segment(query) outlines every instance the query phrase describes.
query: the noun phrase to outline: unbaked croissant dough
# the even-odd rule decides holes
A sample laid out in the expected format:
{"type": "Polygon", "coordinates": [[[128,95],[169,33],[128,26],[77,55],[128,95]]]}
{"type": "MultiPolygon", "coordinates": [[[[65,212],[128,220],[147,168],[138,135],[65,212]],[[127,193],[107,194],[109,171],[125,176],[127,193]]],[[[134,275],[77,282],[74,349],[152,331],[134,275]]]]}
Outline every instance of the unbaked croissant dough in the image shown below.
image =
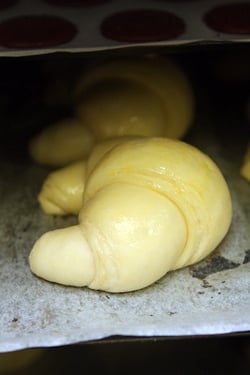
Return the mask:
{"type": "Polygon", "coordinates": [[[95,68],[90,72],[82,76],[79,80],[76,87],[76,97],[83,98],[75,109],[79,118],[84,120],[100,139],[122,135],[164,136],[172,138],[180,138],[184,136],[192,123],[194,115],[194,98],[191,85],[186,74],[177,63],[170,59],[157,57],[150,58],[141,57],[125,58],[107,62],[95,68]],[[135,133],[137,126],[144,131],[135,133]],[[147,126],[143,129],[145,121],[147,126]],[[134,129],[132,126],[134,121],[134,129]]]}
{"type": "Polygon", "coordinates": [[[63,166],[67,164],[81,159],[87,157],[94,144],[94,139],[92,133],[85,127],[81,123],[78,119],[72,118],[68,118],[57,122],[43,129],[42,132],[33,138],[29,145],[29,151],[32,159],[38,163],[53,166],[63,166]]]}
{"type": "Polygon", "coordinates": [[[86,161],[79,161],[57,170],[50,173],[44,182],[41,190],[38,196],[38,200],[42,209],[46,214],[57,215],[78,214],[82,204],[82,198],[84,189],[86,170],[86,161]]]}
{"type": "Polygon", "coordinates": [[[63,229],[58,229],[44,234],[34,245],[29,257],[29,263],[33,273],[47,280],[65,285],[82,286],[112,292],[122,292],[133,291],[148,286],[162,277],[169,271],[195,263],[202,259],[217,247],[228,231],[232,217],[232,209],[230,193],[223,175],[213,161],[202,152],[190,145],[180,141],[163,138],[144,137],[125,141],[115,145],[105,152],[99,152],[86,179],[82,206],[79,216],[79,224],[63,229]]]}
{"type": "Polygon", "coordinates": [[[125,136],[123,137],[111,138],[101,142],[96,143],[88,159],[72,163],[64,167],[51,172],[45,180],[38,196],[38,200],[42,209],[45,214],[56,215],[78,214],[82,205],[82,200],[85,183],[85,181],[95,166],[103,156],[107,152],[113,147],[118,144],[126,141],[130,139],[136,139],[136,136],[125,136]]]}
{"type": "Polygon", "coordinates": [[[72,94],[74,98],[73,118],[65,119],[49,126],[31,140],[29,148],[32,159],[38,163],[56,166],[62,166],[68,163],[84,158],[90,153],[94,141],[98,141],[113,137],[129,135],[152,136],[164,136],[172,138],[182,138],[188,131],[193,121],[194,115],[194,97],[191,85],[186,74],[178,64],[168,59],[152,57],[135,57],[112,60],[95,66],[80,77],[72,94]]]}

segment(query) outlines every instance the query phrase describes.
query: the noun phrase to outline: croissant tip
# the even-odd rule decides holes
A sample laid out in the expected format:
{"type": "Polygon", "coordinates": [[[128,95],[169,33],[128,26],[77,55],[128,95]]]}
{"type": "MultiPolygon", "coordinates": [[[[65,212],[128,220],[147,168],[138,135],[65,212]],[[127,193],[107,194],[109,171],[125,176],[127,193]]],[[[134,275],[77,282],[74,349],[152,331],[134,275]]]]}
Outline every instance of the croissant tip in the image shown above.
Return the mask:
{"type": "Polygon", "coordinates": [[[28,259],[31,271],[37,276],[52,282],[61,284],[81,287],[89,285],[94,277],[95,270],[93,256],[78,224],[70,227],[51,231],[44,234],[35,242],[28,259]]]}

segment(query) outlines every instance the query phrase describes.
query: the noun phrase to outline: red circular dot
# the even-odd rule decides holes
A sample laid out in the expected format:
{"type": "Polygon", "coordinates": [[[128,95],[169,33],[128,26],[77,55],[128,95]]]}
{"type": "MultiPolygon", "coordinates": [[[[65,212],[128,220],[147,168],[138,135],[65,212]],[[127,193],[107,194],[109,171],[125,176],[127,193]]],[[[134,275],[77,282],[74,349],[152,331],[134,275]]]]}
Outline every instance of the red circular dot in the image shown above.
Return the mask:
{"type": "Polygon", "coordinates": [[[59,6],[76,7],[82,7],[80,6],[87,7],[96,6],[100,4],[105,3],[110,0],[45,0],[45,2],[55,5],[59,6]]]}
{"type": "Polygon", "coordinates": [[[70,22],[60,17],[48,15],[29,15],[25,16],[16,17],[3,21],[0,25],[0,45],[9,48],[40,48],[59,45],[71,41],[77,32],[76,27],[70,22]]]}
{"type": "Polygon", "coordinates": [[[0,0],[0,10],[3,9],[10,7],[14,5],[19,1],[17,0],[0,0]]]}
{"type": "Polygon", "coordinates": [[[250,34],[250,3],[243,2],[245,3],[235,3],[222,5],[214,8],[205,15],[204,19],[206,24],[211,28],[216,31],[229,34],[250,34]]]}
{"type": "Polygon", "coordinates": [[[102,23],[101,28],[102,33],[105,37],[116,41],[127,42],[137,42],[158,41],[176,38],[185,32],[185,24],[182,19],[170,12],[157,10],[144,9],[142,10],[129,10],[113,14],[107,17],[102,23]]]}

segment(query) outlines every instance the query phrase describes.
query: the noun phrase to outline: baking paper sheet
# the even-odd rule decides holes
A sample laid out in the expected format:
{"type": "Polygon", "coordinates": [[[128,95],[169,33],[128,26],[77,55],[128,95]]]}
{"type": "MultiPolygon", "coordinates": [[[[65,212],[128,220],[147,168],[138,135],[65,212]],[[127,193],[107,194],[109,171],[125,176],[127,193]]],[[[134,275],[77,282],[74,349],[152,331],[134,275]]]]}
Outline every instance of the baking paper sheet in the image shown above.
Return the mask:
{"type": "Polygon", "coordinates": [[[232,225],[228,234],[216,251],[205,260],[193,266],[170,273],[150,287],[136,292],[120,294],[112,294],[80,288],[66,287],[47,282],[32,275],[28,266],[27,258],[33,244],[40,234],[48,230],[70,225],[76,222],[76,217],[60,218],[46,216],[41,211],[37,202],[37,194],[48,171],[21,157],[0,158],[0,347],[1,352],[31,347],[47,347],[84,342],[120,335],[141,337],[150,336],[180,336],[220,334],[250,331],[250,240],[249,229],[250,185],[238,175],[245,146],[245,137],[234,137],[219,139],[213,130],[214,119],[200,118],[187,140],[209,154],[217,162],[229,184],[232,196],[234,213],[232,225]]]}
{"type": "MultiPolygon", "coordinates": [[[[17,47],[10,46],[6,47],[1,41],[1,31],[0,35],[0,56],[24,56],[44,54],[58,52],[88,52],[120,49],[129,47],[148,46],[179,46],[234,43],[244,43],[249,42],[250,38],[249,24],[246,13],[240,20],[247,24],[247,30],[236,33],[232,28],[232,14],[221,19],[218,23],[224,27],[222,32],[218,31],[207,25],[204,19],[207,13],[216,7],[228,5],[225,0],[174,1],[154,0],[126,0],[86,1],[71,1],[79,5],[70,5],[70,1],[58,1],[56,6],[53,1],[39,0],[34,1],[26,0],[15,0],[11,6],[0,6],[0,32],[2,22],[8,21],[17,17],[46,15],[59,17],[71,23],[76,29],[75,35],[67,41],[47,46],[48,38],[45,21],[44,26],[40,31],[37,45],[17,47]],[[159,38],[153,33],[147,37],[148,32],[138,40],[117,40],[116,30],[112,28],[112,37],[106,36],[102,30],[103,22],[109,17],[121,12],[133,11],[135,10],[167,12],[179,18],[184,24],[184,31],[173,37],[162,38],[162,32],[159,30],[159,38]],[[66,7],[63,3],[67,3],[66,7]]],[[[151,29],[157,28],[157,22],[152,15],[151,29]]],[[[144,21],[138,18],[139,34],[144,21]]],[[[174,29],[176,25],[173,20],[167,20],[172,28],[174,29]]],[[[236,0],[232,0],[228,4],[247,3],[236,0]]],[[[235,21],[238,29],[240,21],[235,21]]],[[[117,33],[121,32],[118,26],[117,33]]],[[[244,23],[242,30],[246,27],[244,23]]],[[[32,38],[27,38],[27,42],[32,38]]],[[[232,13],[240,13],[236,11],[232,13]]]]}

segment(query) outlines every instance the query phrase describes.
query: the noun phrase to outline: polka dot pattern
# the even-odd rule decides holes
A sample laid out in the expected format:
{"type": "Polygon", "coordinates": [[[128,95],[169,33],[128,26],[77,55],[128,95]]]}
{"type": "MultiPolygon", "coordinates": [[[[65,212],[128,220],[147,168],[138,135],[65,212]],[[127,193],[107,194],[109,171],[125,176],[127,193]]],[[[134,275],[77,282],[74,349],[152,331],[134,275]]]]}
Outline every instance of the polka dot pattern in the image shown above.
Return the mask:
{"type": "Polygon", "coordinates": [[[63,44],[71,41],[77,32],[76,26],[70,22],[60,17],[49,15],[26,15],[9,19],[0,23],[0,45],[1,45],[7,48],[33,48],[48,47],[63,44]]]}
{"type": "Polygon", "coordinates": [[[41,0],[37,2],[32,2],[31,13],[28,13],[27,0],[0,0],[0,55],[10,55],[14,54],[25,55],[54,51],[89,51],[136,46],[144,46],[148,44],[165,45],[180,45],[200,43],[250,42],[250,2],[246,1],[233,0],[229,3],[224,0],[219,0],[212,3],[208,0],[151,0],[136,2],[121,0],[41,0]],[[139,4],[141,8],[135,8],[139,4]]]}
{"type": "Polygon", "coordinates": [[[167,40],[178,37],[185,32],[185,24],[183,20],[172,13],[164,11],[152,10],[146,9],[148,10],[132,10],[116,13],[106,18],[101,25],[102,34],[107,38],[123,42],[147,42],[167,40]]]}
{"type": "Polygon", "coordinates": [[[233,3],[216,7],[209,11],[205,15],[204,19],[207,25],[216,31],[223,33],[229,34],[250,35],[250,3],[244,2],[246,3],[233,3]]]}

